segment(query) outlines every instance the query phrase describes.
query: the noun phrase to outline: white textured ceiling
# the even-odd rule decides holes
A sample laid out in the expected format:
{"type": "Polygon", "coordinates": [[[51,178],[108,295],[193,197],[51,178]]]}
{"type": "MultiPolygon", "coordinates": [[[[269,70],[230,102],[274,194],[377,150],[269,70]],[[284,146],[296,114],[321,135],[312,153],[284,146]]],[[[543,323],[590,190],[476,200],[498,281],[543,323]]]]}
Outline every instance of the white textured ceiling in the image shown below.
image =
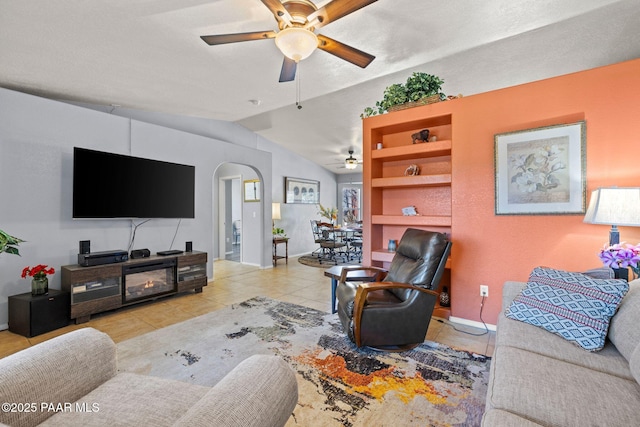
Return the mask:
{"type": "MultiPolygon", "coordinates": [[[[297,82],[277,83],[283,59],[272,39],[216,46],[205,45],[199,35],[270,30],[278,29],[273,16],[260,0],[0,0],[0,86],[56,99],[234,121],[338,173],[348,172],[341,165],[351,147],[361,157],[361,111],[381,98],[385,86],[404,81],[414,70],[435,74],[444,79],[444,93],[469,95],[640,57],[640,0],[381,0],[320,29],[320,33],[377,56],[365,70],[318,50],[298,65],[298,71],[302,109],[295,108],[297,82]],[[249,100],[259,100],[257,107],[249,100]]],[[[320,7],[329,1],[314,1],[320,7]]]]}

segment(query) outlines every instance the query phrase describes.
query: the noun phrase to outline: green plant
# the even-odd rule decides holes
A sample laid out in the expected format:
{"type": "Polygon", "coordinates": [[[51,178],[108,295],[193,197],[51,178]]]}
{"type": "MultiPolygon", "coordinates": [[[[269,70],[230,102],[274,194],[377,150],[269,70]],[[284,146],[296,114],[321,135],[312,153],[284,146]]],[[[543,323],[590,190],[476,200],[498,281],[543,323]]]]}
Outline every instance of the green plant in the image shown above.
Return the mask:
{"type": "Polygon", "coordinates": [[[337,208],[333,207],[329,208],[328,207],[326,208],[319,204],[319,209],[318,213],[319,215],[328,219],[332,222],[336,220],[337,218],[337,212],[338,214],[337,208]]]}
{"type": "MultiPolygon", "coordinates": [[[[409,101],[416,101],[424,97],[439,94],[441,89],[441,85],[445,82],[438,77],[430,74],[419,72],[414,72],[407,80],[405,86],[409,101]]],[[[440,94],[442,100],[443,94],[440,94]]]]}
{"type": "Polygon", "coordinates": [[[284,229],[280,228],[278,228],[274,227],[273,229],[272,227],[272,234],[274,235],[278,235],[285,236],[286,234],[284,229]]]}
{"type": "Polygon", "coordinates": [[[396,83],[389,86],[385,89],[382,100],[376,102],[375,107],[366,107],[360,117],[364,118],[387,112],[390,107],[412,101],[417,101],[424,97],[439,94],[441,101],[447,97],[441,92],[441,85],[445,82],[438,77],[430,74],[419,72],[414,72],[407,80],[405,84],[396,83]]]}
{"type": "Polygon", "coordinates": [[[19,255],[19,251],[17,247],[20,243],[24,242],[24,240],[18,238],[10,235],[2,230],[0,230],[0,253],[5,252],[10,254],[19,255]]]}

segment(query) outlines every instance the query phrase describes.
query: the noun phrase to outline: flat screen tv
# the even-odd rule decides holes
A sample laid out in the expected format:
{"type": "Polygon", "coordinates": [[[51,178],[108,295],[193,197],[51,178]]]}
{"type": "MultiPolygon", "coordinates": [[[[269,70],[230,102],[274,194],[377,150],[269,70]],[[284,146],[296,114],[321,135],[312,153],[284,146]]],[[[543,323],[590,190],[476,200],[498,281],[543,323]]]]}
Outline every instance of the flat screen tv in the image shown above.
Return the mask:
{"type": "Polygon", "coordinates": [[[104,218],[195,218],[195,166],[186,165],[135,157],[74,147],[73,176],[73,219],[104,218]]]}

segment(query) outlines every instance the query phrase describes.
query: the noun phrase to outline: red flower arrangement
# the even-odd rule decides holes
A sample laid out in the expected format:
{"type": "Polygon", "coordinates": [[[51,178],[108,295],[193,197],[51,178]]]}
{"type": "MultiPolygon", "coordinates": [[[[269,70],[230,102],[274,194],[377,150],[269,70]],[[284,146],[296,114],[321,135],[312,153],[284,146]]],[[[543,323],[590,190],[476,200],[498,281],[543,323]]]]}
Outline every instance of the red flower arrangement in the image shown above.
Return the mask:
{"type": "Polygon", "coordinates": [[[34,277],[38,279],[46,278],[46,275],[55,273],[54,267],[46,268],[49,266],[41,264],[33,267],[28,266],[23,269],[21,277],[26,278],[27,276],[34,277]]]}

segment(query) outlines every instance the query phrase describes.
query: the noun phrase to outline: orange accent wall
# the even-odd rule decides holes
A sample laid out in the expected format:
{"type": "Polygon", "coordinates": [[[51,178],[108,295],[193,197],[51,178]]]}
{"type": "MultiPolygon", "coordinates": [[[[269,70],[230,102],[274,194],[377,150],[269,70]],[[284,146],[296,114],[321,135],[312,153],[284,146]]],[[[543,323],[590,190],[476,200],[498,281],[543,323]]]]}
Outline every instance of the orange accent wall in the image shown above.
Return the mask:
{"type": "MultiPolygon", "coordinates": [[[[496,216],[494,208],[494,134],[586,120],[586,148],[587,204],[592,190],[602,186],[640,186],[640,59],[623,63],[402,111],[390,114],[415,116],[451,113],[453,122],[452,175],[452,217],[453,243],[451,288],[452,316],[479,322],[480,303],[479,284],[489,284],[489,294],[482,316],[485,322],[495,325],[501,306],[501,291],[503,283],[508,280],[526,281],[531,270],[540,265],[574,271],[580,271],[601,266],[596,253],[608,240],[609,226],[584,224],[582,215],[496,216]]],[[[621,240],[634,244],[640,242],[640,228],[620,226],[621,240]]]]}

